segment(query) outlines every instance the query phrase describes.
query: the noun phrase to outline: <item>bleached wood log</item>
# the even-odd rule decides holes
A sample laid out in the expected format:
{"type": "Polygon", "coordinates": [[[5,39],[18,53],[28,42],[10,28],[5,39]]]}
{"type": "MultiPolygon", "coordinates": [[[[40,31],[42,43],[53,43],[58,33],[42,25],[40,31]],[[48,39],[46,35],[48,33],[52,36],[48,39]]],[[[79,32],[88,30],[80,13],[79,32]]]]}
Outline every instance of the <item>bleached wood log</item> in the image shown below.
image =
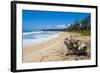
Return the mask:
{"type": "Polygon", "coordinates": [[[70,38],[65,38],[64,41],[65,44],[68,49],[68,54],[73,55],[82,55],[86,54],[87,45],[79,40],[77,40],[70,38]]]}

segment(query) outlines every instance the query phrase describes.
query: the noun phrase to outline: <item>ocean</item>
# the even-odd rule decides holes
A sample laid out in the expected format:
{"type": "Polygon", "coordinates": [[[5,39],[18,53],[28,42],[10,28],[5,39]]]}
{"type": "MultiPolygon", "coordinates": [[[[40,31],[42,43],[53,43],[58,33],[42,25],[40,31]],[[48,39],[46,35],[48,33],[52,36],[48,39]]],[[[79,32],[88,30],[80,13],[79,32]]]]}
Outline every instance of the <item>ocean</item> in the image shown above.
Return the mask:
{"type": "Polygon", "coordinates": [[[23,32],[22,38],[23,40],[23,47],[26,47],[34,44],[34,45],[45,41],[49,40],[53,38],[55,38],[59,36],[58,32],[59,33],[60,32],[54,31],[34,31],[32,32],[23,32]]]}

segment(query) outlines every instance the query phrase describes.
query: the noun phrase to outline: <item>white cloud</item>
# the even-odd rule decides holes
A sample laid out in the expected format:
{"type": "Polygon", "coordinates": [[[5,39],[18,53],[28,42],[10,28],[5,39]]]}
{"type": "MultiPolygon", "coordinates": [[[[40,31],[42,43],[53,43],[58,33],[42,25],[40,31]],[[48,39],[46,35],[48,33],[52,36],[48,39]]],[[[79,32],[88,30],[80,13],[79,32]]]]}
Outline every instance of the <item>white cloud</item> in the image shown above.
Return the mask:
{"type": "Polygon", "coordinates": [[[68,26],[65,24],[59,24],[61,25],[56,25],[55,28],[66,28],[68,26]]]}

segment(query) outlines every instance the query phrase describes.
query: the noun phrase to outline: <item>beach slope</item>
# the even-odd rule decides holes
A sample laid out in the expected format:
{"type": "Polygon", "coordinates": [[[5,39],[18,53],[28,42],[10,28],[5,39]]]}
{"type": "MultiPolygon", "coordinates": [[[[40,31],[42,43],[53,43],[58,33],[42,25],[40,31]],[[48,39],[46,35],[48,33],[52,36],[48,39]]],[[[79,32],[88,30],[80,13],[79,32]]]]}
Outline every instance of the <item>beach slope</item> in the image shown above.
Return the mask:
{"type": "MultiPolygon", "coordinates": [[[[54,61],[62,61],[77,60],[83,60],[90,59],[90,56],[84,56],[70,55],[66,56],[66,54],[68,51],[68,50],[65,44],[64,43],[64,39],[69,37],[70,35],[74,38],[80,40],[90,43],[90,37],[88,36],[81,36],[80,34],[65,32],[60,32],[58,37],[54,38],[51,39],[38,44],[35,44],[34,46],[34,44],[30,46],[23,48],[23,61],[22,59],[23,63],[41,62],[45,62],[54,61]]],[[[90,53],[90,48],[88,49],[89,51],[90,53]]]]}

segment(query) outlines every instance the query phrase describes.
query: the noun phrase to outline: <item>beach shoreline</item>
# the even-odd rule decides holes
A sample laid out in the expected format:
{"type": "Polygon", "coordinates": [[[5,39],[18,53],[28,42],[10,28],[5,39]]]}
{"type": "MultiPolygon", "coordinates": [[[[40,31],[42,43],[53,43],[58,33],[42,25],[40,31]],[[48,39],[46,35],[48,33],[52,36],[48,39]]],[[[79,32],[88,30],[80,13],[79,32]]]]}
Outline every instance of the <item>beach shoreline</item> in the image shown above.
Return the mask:
{"type": "Polygon", "coordinates": [[[59,36],[60,32],[56,32],[48,31],[35,31],[33,32],[23,33],[23,48],[26,47],[28,47],[32,45],[36,45],[44,42],[50,40],[59,36]]]}
{"type": "MultiPolygon", "coordinates": [[[[34,44],[30,46],[23,48],[23,61],[22,59],[23,63],[25,63],[38,62],[42,62],[55,61],[59,61],[74,60],[81,59],[80,57],[73,55],[65,56],[65,54],[66,54],[68,50],[65,44],[64,43],[64,39],[69,37],[70,35],[74,36],[72,37],[78,39],[85,41],[83,40],[88,40],[86,39],[90,40],[90,38],[89,37],[81,36],[81,38],[79,34],[77,34],[66,32],[60,32],[58,37],[54,38],[51,39],[38,44],[35,44],[34,46],[34,44]]],[[[86,57],[82,56],[82,59],[86,59],[90,59],[90,57],[86,57]]]]}

